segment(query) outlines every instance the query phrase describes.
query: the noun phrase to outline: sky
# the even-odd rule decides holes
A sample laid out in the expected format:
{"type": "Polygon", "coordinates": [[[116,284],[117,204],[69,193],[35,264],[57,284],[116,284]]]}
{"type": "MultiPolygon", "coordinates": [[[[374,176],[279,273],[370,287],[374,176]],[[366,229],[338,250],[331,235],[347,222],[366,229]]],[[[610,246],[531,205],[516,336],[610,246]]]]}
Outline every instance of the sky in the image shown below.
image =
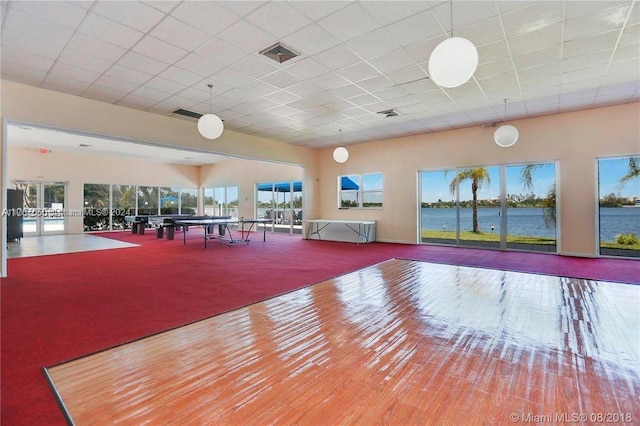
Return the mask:
{"type": "MultiPolygon", "coordinates": [[[[628,182],[623,186],[619,184],[619,180],[628,171],[628,157],[624,158],[606,159],[599,160],[599,173],[601,185],[600,194],[607,195],[613,192],[621,197],[640,197],[640,177],[628,182]]],[[[449,185],[455,176],[455,171],[451,170],[445,175],[444,170],[422,172],[422,202],[435,202],[439,199],[446,201],[454,201],[455,197],[449,192],[449,185]]],[[[554,163],[550,163],[534,170],[532,174],[534,187],[533,191],[536,196],[544,198],[555,180],[556,167],[554,163]]],[[[499,166],[486,167],[490,174],[491,180],[490,184],[485,184],[478,192],[479,199],[499,199],[500,187],[500,177],[499,166]]],[[[523,166],[506,166],[507,180],[507,194],[527,194],[531,191],[524,188],[520,176],[520,171],[523,166]]],[[[460,200],[471,200],[471,181],[466,181],[461,184],[460,200]]]]}

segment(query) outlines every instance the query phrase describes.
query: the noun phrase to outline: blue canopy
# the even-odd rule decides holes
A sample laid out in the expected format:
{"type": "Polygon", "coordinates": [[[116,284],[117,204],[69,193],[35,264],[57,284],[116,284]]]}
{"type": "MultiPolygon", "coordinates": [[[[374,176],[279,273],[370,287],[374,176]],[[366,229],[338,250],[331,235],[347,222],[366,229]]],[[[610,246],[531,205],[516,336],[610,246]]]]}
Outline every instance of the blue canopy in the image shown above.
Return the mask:
{"type": "MultiPolygon", "coordinates": [[[[263,184],[258,184],[257,188],[259,192],[260,191],[270,191],[274,190],[277,192],[290,192],[291,188],[290,182],[282,182],[273,184],[269,183],[263,184]]],[[[298,181],[293,182],[293,191],[298,192],[302,191],[302,182],[298,181]]]]}
{"type": "Polygon", "coordinates": [[[359,189],[359,185],[354,182],[349,178],[346,176],[342,176],[341,179],[341,190],[357,190],[359,189]]]}

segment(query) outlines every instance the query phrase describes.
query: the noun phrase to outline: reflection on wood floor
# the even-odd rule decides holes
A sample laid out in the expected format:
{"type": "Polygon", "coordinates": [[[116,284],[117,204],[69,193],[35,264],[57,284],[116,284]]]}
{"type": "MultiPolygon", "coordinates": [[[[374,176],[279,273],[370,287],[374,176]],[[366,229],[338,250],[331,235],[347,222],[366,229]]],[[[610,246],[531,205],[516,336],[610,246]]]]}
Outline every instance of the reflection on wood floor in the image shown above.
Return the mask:
{"type": "Polygon", "coordinates": [[[298,291],[47,369],[71,420],[79,425],[114,424],[300,424],[319,425],[350,424],[490,424],[570,422],[571,417],[588,416],[587,423],[601,423],[593,416],[616,416],[618,424],[640,423],[640,315],[640,286],[400,260],[390,260],[298,291]]]}

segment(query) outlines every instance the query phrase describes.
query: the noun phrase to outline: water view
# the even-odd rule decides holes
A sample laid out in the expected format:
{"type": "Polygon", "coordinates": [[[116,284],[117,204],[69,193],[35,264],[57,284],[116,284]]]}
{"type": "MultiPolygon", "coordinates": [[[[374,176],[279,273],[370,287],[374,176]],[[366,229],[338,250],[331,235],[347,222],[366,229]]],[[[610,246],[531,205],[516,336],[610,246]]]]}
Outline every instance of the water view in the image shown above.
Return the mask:
{"type": "MultiPolygon", "coordinates": [[[[600,208],[600,228],[602,241],[615,241],[616,235],[634,233],[640,237],[640,208],[628,207],[630,208],[600,208]]],[[[544,220],[542,208],[528,208],[509,208],[507,214],[507,230],[509,235],[522,235],[538,237],[556,238],[555,229],[548,229],[544,220]]],[[[422,230],[455,231],[456,227],[456,210],[452,208],[421,208],[421,222],[422,230]]],[[[478,218],[481,232],[500,234],[501,228],[500,208],[478,208],[478,218]]],[[[472,208],[460,208],[460,223],[461,231],[472,231],[472,208]]]]}

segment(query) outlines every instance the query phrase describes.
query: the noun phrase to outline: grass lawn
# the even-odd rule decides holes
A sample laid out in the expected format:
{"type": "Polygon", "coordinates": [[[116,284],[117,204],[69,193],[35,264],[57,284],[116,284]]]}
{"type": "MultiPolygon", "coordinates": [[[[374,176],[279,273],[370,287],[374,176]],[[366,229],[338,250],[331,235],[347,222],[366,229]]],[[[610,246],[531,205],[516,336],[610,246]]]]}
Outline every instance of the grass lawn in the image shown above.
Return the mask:
{"type": "MultiPolygon", "coordinates": [[[[507,243],[546,245],[555,245],[557,240],[549,238],[528,236],[507,236],[507,243]]],[[[475,233],[468,231],[460,232],[460,239],[466,241],[475,241],[494,242],[498,243],[500,240],[500,235],[496,233],[475,233]]],[[[422,238],[433,239],[446,239],[455,240],[456,236],[455,231],[422,230],[421,234],[422,238]]],[[[601,242],[601,248],[624,250],[633,250],[640,251],[640,244],[626,245],[618,244],[614,242],[601,242]]]]}

